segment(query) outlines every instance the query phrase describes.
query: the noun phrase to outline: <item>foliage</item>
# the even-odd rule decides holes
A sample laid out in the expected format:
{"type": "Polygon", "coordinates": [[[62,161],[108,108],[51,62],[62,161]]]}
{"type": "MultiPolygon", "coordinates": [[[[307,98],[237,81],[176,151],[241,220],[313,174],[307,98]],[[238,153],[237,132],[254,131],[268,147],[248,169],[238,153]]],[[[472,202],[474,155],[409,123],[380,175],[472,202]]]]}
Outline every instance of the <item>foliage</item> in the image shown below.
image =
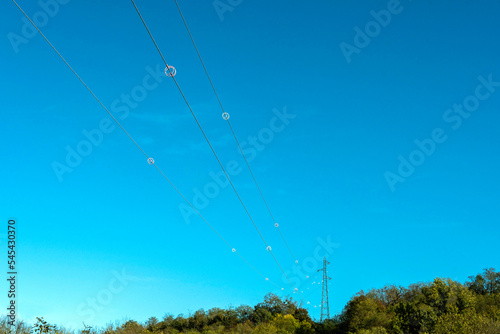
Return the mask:
{"type": "Polygon", "coordinates": [[[37,321],[33,326],[31,330],[31,333],[42,334],[51,333],[55,332],[56,328],[54,325],[51,325],[41,317],[36,317],[37,321]]]}
{"type": "Polygon", "coordinates": [[[475,276],[471,276],[464,285],[449,279],[437,278],[429,283],[419,283],[404,287],[391,285],[365,293],[362,291],[351,298],[341,313],[321,323],[313,321],[305,308],[289,297],[282,298],[273,294],[267,294],[262,302],[252,307],[245,305],[225,309],[213,308],[207,311],[200,309],[188,316],[167,314],[162,320],[152,316],[144,324],[131,320],[98,330],[84,324],[84,328],[77,332],[71,333],[50,324],[42,318],[37,318],[37,322],[31,327],[22,322],[17,322],[15,326],[9,326],[6,317],[0,320],[0,334],[168,334],[250,334],[254,333],[269,334],[446,334],[500,334],[500,275],[492,267],[475,276]]]}
{"type": "Polygon", "coordinates": [[[7,317],[3,317],[5,318],[0,319],[0,333],[13,334],[22,334],[29,333],[30,331],[30,327],[25,322],[21,321],[16,322],[14,326],[9,325],[8,321],[9,321],[7,317]]]}

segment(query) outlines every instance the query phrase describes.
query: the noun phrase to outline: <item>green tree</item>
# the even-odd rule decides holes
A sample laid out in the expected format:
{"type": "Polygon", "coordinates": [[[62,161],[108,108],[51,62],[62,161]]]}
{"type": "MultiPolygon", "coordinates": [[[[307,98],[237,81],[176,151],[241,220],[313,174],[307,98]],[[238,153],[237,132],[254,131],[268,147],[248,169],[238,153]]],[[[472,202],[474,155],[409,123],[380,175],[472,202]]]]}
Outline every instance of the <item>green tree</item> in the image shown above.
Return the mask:
{"type": "Polygon", "coordinates": [[[500,293],[495,293],[497,294],[476,295],[476,303],[475,308],[477,313],[488,318],[496,321],[500,321],[500,293]]]}
{"type": "Polygon", "coordinates": [[[369,298],[375,299],[380,301],[387,307],[392,306],[398,303],[404,299],[407,293],[408,289],[400,286],[390,285],[384,287],[380,289],[375,289],[370,291],[365,295],[369,298]]]}
{"type": "Polygon", "coordinates": [[[322,334],[327,334],[346,333],[346,331],[342,331],[341,322],[341,316],[339,315],[337,316],[336,316],[332,319],[327,319],[325,320],[321,323],[314,323],[313,329],[315,333],[322,334]]]}
{"type": "Polygon", "coordinates": [[[368,297],[362,292],[360,292],[348,302],[340,318],[340,323],[339,328],[345,333],[355,333],[362,329],[368,330],[374,327],[389,327],[391,320],[391,313],[386,312],[387,308],[381,300],[368,297]]]}
{"type": "MultiPolygon", "coordinates": [[[[313,330],[313,325],[312,321],[311,321],[304,320],[299,323],[299,327],[296,331],[297,334],[311,334],[315,333],[314,328],[313,330]]],[[[297,320],[299,320],[298,318],[297,320]]]]}
{"type": "Polygon", "coordinates": [[[252,307],[245,305],[241,305],[235,309],[237,316],[238,321],[241,322],[245,322],[251,319],[254,310],[252,307]]]}
{"type": "Polygon", "coordinates": [[[0,333],[13,334],[29,334],[30,332],[30,326],[23,321],[16,321],[14,325],[9,324],[10,319],[6,316],[4,316],[0,318],[0,333]]]}
{"type": "Polygon", "coordinates": [[[271,323],[267,322],[261,322],[263,323],[259,323],[255,328],[253,333],[256,334],[276,334],[278,333],[278,329],[271,323]]]}
{"type": "Polygon", "coordinates": [[[201,331],[208,323],[208,319],[204,310],[203,309],[199,309],[190,317],[188,319],[189,324],[188,325],[189,328],[193,328],[199,331],[201,331]]]}
{"type": "Polygon", "coordinates": [[[386,334],[388,333],[386,329],[383,327],[374,327],[370,329],[362,329],[356,332],[356,334],[386,334]]]}
{"type": "Polygon", "coordinates": [[[500,293],[500,273],[497,273],[493,267],[488,269],[484,269],[483,273],[475,276],[469,276],[469,280],[466,284],[468,288],[477,294],[483,295],[487,294],[491,294],[500,293]]]}
{"type": "Polygon", "coordinates": [[[255,310],[252,314],[251,318],[253,322],[258,323],[267,322],[271,320],[272,318],[272,313],[268,310],[264,308],[260,308],[256,306],[255,310]]]}
{"type": "Polygon", "coordinates": [[[249,334],[253,333],[253,324],[248,320],[243,323],[238,323],[234,331],[235,334],[249,334]]]}
{"type": "Polygon", "coordinates": [[[437,319],[435,313],[431,307],[427,305],[414,302],[402,301],[393,307],[392,309],[395,315],[391,322],[391,327],[395,333],[402,334],[418,334],[427,331],[437,319]]]}
{"type": "Polygon", "coordinates": [[[145,323],[145,325],[146,329],[152,332],[154,332],[156,328],[156,324],[157,326],[159,322],[158,319],[155,317],[150,317],[145,323]]]}
{"type": "Polygon", "coordinates": [[[85,324],[84,323],[84,328],[81,332],[81,334],[96,334],[96,331],[92,328],[93,327],[85,324]]]}
{"type": "Polygon", "coordinates": [[[49,333],[53,333],[56,329],[56,326],[52,325],[51,325],[41,317],[37,317],[37,323],[34,324],[32,329],[31,330],[32,333],[43,334],[49,333]]]}
{"type": "Polygon", "coordinates": [[[298,328],[299,330],[300,324],[301,323],[290,314],[283,315],[281,314],[276,314],[273,319],[272,323],[277,329],[277,333],[280,334],[291,334],[295,333],[298,328]]]}
{"type": "Polygon", "coordinates": [[[280,297],[274,294],[270,293],[268,293],[264,298],[264,302],[262,303],[257,304],[256,309],[265,309],[269,311],[273,316],[278,313],[283,314],[288,314],[287,309],[288,311],[288,300],[282,301],[280,297]]]}
{"type": "Polygon", "coordinates": [[[439,318],[434,329],[434,333],[439,334],[447,334],[451,333],[456,334],[495,334],[500,333],[500,322],[492,320],[477,314],[474,312],[468,312],[464,313],[452,313],[444,315],[439,318]]]}

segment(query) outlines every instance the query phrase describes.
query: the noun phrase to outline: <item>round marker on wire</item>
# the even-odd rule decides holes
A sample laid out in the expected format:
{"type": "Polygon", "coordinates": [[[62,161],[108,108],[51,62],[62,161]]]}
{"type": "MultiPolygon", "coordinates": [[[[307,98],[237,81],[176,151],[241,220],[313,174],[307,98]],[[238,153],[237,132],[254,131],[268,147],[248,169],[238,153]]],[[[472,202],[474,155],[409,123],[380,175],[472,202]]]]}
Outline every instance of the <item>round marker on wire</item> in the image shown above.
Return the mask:
{"type": "Polygon", "coordinates": [[[167,77],[172,77],[176,75],[176,71],[175,67],[168,65],[165,69],[165,73],[167,77]]]}

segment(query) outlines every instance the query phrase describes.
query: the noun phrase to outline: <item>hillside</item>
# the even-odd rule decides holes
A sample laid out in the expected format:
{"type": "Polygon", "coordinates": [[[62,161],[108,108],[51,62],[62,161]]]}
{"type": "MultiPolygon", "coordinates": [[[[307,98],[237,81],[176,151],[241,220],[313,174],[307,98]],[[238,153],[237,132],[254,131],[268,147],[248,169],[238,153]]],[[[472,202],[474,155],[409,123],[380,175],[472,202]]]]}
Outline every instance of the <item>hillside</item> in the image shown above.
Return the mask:
{"type": "MultiPolygon", "coordinates": [[[[235,308],[231,307],[226,309],[213,308],[207,311],[201,309],[187,316],[167,314],[162,320],[152,317],[142,324],[132,320],[98,329],[87,326],[76,333],[83,334],[214,334],[218,333],[301,334],[323,333],[342,334],[421,334],[425,333],[446,334],[500,334],[500,274],[491,268],[475,276],[470,276],[465,285],[450,279],[437,278],[428,283],[418,283],[405,287],[391,285],[367,292],[361,291],[351,298],[342,312],[333,318],[322,323],[313,320],[301,304],[289,297],[284,298],[271,294],[265,296],[264,301],[252,307],[243,305],[235,308]]],[[[4,318],[0,325],[0,332],[21,334],[34,333],[66,334],[71,332],[48,323],[41,317],[31,328],[25,323],[17,323],[15,329],[8,331],[8,318],[4,318]]]]}

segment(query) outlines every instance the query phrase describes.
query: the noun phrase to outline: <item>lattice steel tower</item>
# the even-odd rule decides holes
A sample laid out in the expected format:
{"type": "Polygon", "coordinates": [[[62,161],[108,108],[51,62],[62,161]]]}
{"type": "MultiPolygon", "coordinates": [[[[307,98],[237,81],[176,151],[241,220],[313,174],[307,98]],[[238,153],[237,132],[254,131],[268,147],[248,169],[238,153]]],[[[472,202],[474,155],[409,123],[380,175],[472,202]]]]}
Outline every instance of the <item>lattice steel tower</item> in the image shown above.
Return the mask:
{"type": "Polygon", "coordinates": [[[323,264],[323,269],[318,270],[319,273],[319,271],[323,271],[322,289],[321,310],[321,315],[320,322],[323,322],[324,319],[330,319],[329,310],[328,287],[328,285],[327,281],[331,279],[327,274],[327,264],[331,264],[326,259],[326,257],[324,257],[323,264]]]}

